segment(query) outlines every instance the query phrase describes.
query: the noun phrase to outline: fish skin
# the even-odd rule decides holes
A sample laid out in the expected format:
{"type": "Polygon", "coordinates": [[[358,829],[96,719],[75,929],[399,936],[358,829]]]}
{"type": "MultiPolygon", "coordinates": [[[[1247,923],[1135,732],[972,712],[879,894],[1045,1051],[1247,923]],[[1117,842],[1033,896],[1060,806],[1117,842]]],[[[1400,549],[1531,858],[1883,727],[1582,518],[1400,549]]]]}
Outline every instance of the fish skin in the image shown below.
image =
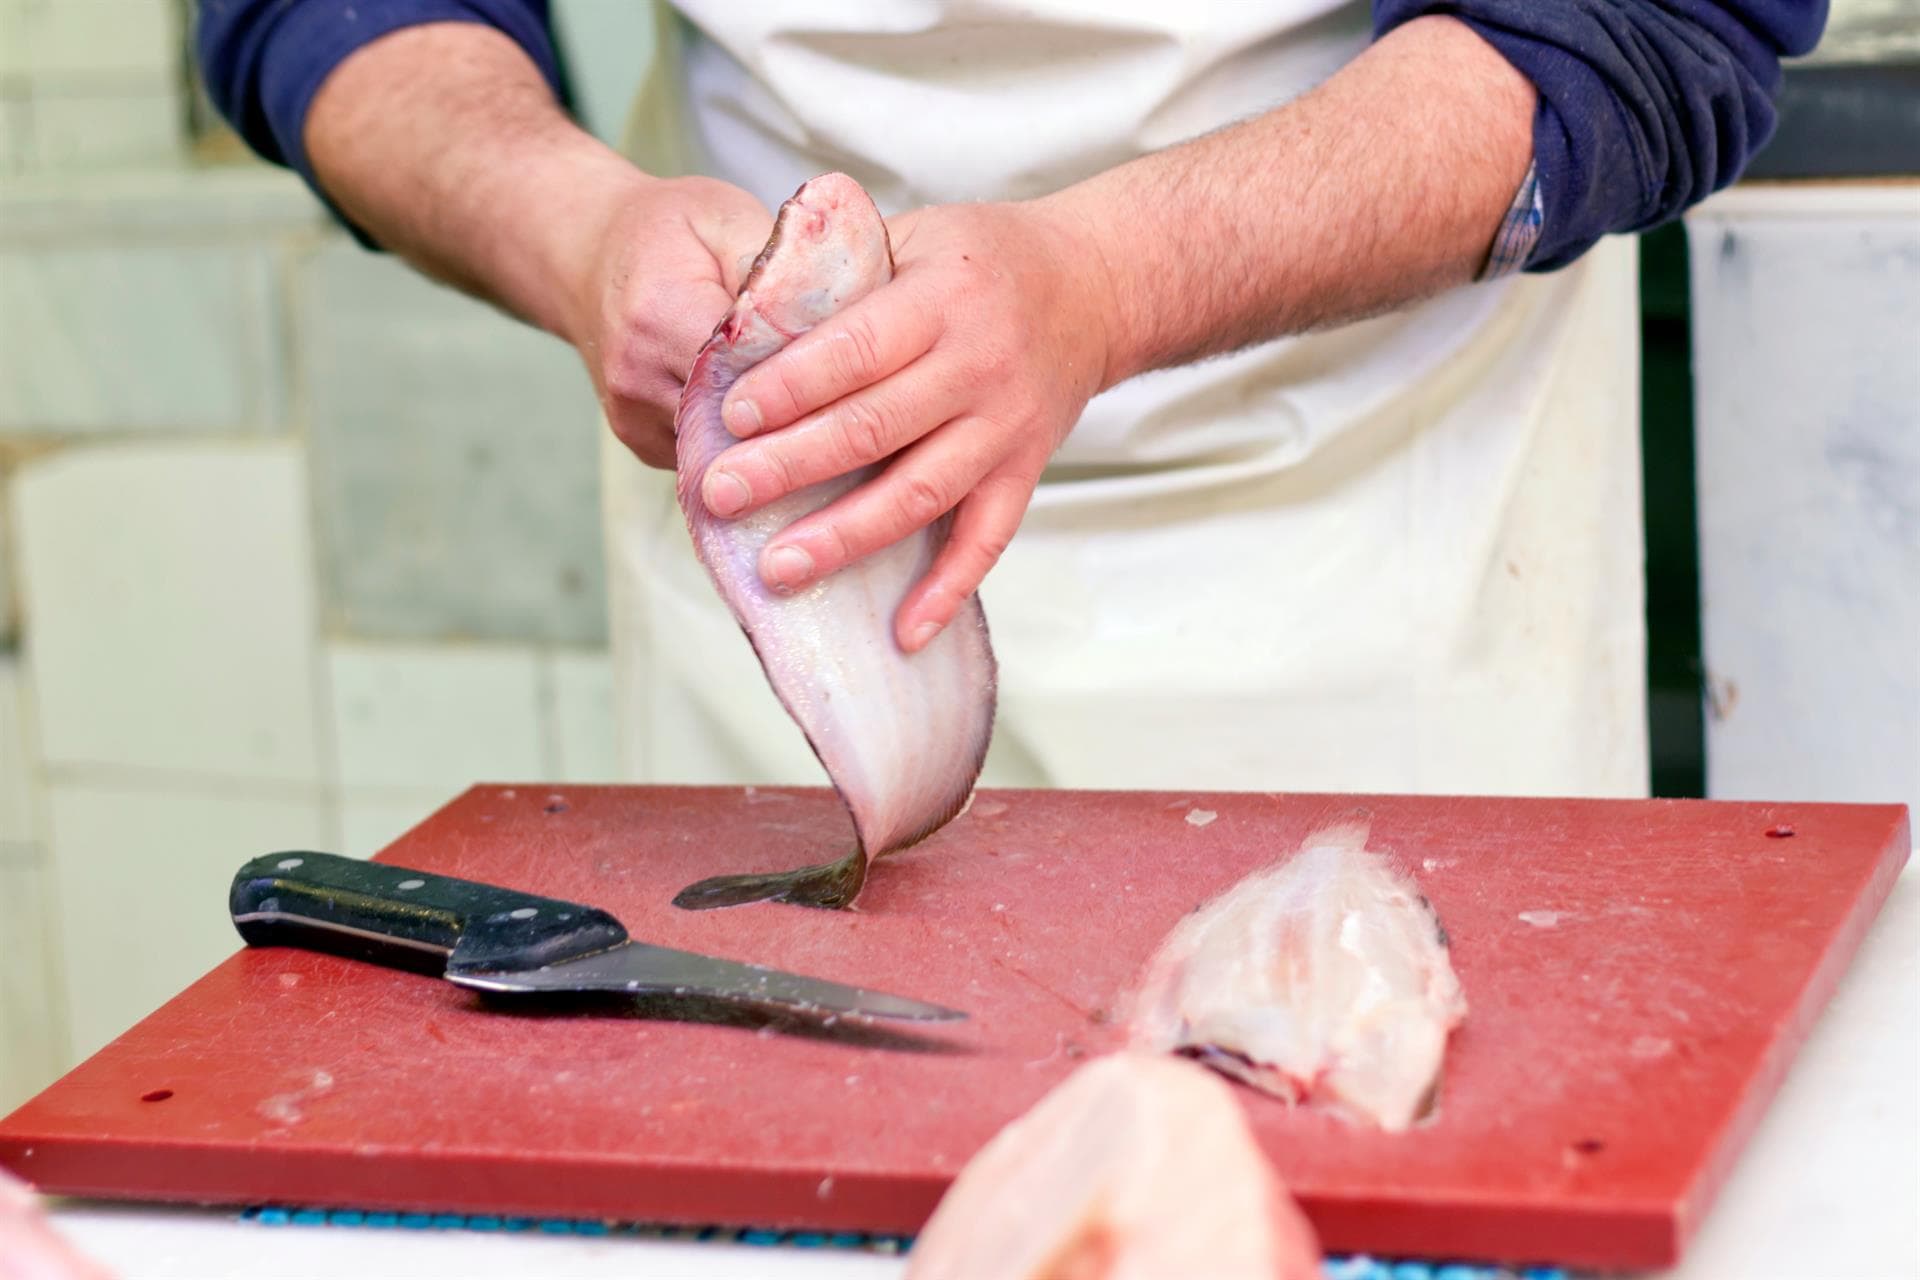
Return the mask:
{"type": "Polygon", "coordinates": [[[1093,1059],[992,1138],[966,1165],[916,1239],[905,1280],[1168,1280],[1172,1277],[1206,1277],[1210,1280],[1318,1280],[1322,1270],[1316,1235],[1260,1149],[1230,1085],[1181,1058],[1124,1052],[1093,1059]]]}
{"type": "Polygon", "coordinates": [[[1367,850],[1368,822],[1347,820],[1310,833],[1295,856],[1248,877],[1202,906],[1172,930],[1145,968],[1129,1017],[1129,1042],[1136,1048],[1183,1053],[1287,1101],[1320,1104],[1388,1131],[1403,1131],[1431,1109],[1449,1035],[1466,1017],[1466,1001],[1451,962],[1447,940],[1429,902],[1379,855],[1367,850]]]}
{"type": "Polygon", "coordinates": [[[893,268],[886,226],[866,191],[845,174],[831,173],[809,180],[785,204],[739,295],[692,365],[676,416],[677,494],[698,555],[761,662],[773,690],[805,735],[853,818],[859,848],[840,862],[773,875],[725,877],[683,890],[684,906],[716,906],[771,897],[841,906],[859,890],[868,860],[913,845],[963,810],[984,760],[994,716],[996,667],[982,607],[970,596],[951,623],[916,655],[899,648],[892,621],[909,588],[929,571],[950,524],[943,520],[794,594],[777,593],[759,579],[758,556],[772,536],[877,475],[884,463],[807,487],[736,520],[711,515],[699,492],[713,459],[737,442],[721,422],[721,403],[738,377],[810,329],[890,280],[893,268]]]}

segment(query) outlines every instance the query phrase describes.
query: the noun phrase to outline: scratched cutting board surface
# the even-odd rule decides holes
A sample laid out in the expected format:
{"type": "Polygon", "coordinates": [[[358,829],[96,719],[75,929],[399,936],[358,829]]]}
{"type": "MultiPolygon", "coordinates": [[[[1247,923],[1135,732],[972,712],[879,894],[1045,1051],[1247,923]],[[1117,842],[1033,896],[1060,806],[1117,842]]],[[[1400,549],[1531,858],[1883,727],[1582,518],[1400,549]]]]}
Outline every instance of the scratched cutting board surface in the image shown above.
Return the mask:
{"type": "Polygon", "coordinates": [[[488,785],[472,789],[388,848],[382,860],[606,906],[639,938],[879,987],[969,1010],[970,1022],[921,1033],[824,1026],[811,1033],[498,1005],[434,979],[291,949],[241,951],[0,1124],[0,1161],[54,1193],[229,1203],[260,1202],[912,1232],[971,1154],[1084,1059],[1120,1043],[1113,1011],[1155,943],[1197,903],[1292,852],[1315,826],[1360,809],[1371,814],[1373,838],[1430,898],[1449,933],[1471,1014],[1451,1045],[1436,1119],[1392,1137],[1240,1090],[1262,1142],[1332,1249],[1625,1267],[1669,1264],[1698,1223],[1892,884],[1910,846],[1903,806],[991,791],[932,841],[880,865],[854,913],[763,904],[695,915],[668,905],[675,889],[713,871],[779,868],[839,853],[851,828],[830,791],[488,785]]]}

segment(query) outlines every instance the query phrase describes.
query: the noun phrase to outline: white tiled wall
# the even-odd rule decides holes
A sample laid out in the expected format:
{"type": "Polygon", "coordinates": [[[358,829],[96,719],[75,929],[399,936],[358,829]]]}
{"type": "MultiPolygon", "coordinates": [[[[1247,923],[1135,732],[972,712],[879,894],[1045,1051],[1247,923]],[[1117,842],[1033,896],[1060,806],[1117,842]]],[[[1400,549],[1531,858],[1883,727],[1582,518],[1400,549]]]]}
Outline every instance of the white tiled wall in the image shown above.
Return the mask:
{"type": "Polygon", "coordinates": [[[382,787],[444,792],[482,778],[535,778],[544,770],[538,659],[531,650],[506,648],[460,650],[437,646],[335,644],[327,657],[341,781],[344,788],[382,787]]]}
{"type": "Polygon", "coordinates": [[[222,907],[232,871],[257,853],[298,846],[370,855],[475,780],[611,780],[614,752],[605,654],[522,645],[461,646],[323,640],[316,606],[302,457],[297,440],[288,440],[124,442],[63,450],[22,466],[11,485],[28,630],[27,664],[0,667],[0,844],[8,870],[3,963],[54,994],[40,1008],[14,987],[0,990],[0,1024],[13,1044],[0,1088],[31,1088],[49,1068],[93,1051],[229,952],[236,945],[222,907]],[[46,779],[44,833],[31,784],[46,779]],[[140,948],[98,946],[103,928],[140,948]]]}
{"type": "Polygon", "coordinates": [[[610,782],[619,780],[611,669],[607,656],[601,652],[559,651],[548,657],[548,672],[552,703],[553,756],[545,776],[555,780],[582,783],[610,782]]]}
{"type": "Polygon", "coordinates": [[[4,81],[0,81],[0,176],[16,175],[23,170],[32,147],[30,108],[23,96],[9,96],[4,89],[4,81]]]}
{"type": "MultiPolygon", "coordinates": [[[[354,249],[294,177],[262,166],[182,166],[179,7],[173,0],[0,0],[0,1113],[197,977],[238,944],[223,908],[233,869],[262,851],[301,846],[370,855],[478,779],[606,781],[617,777],[600,571],[593,393],[567,348],[411,278],[396,261],[354,249]]],[[[560,0],[556,10],[571,42],[589,51],[639,22],[622,0],[560,0]]],[[[624,94],[587,87],[596,126],[611,135],[624,94]]]]}
{"type": "Polygon", "coordinates": [[[322,779],[315,692],[315,609],[302,458],[292,442],[134,445],[68,450],[24,470],[15,486],[23,588],[43,756],[53,768],[132,770],[202,778],[318,785],[322,779]]]}
{"type": "Polygon", "coordinates": [[[452,634],[490,640],[592,644],[605,635],[605,600],[600,568],[597,450],[601,418],[588,375],[570,347],[337,239],[291,261],[293,311],[305,373],[304,403],[329,618],[340,629],[398,639],[438,640],[452,634]]]}
{"type": "Polygon", "coordinates": [[[149,162],[169,156],[177,149],[183,122],[184,94],[169,88],[124,88],[105,93],[37,90],[24,106],[29,133],[24,154],[25,167],[37,169],[74,169],[149,162]]]}
{"type": "Polygon", "coordinates": [[[70,1061],[62,1019],[65,1003],[57,969],[48,868],[36,849],[0,845],[0,1114],[4,1114],[55,1079],[70,1061]]]}
{"type": "Polygon", "coordinates": [[[0,654],[0,849],[22,857],[25,850],[42,843],[35,780],[37,766],[30,730],[26,692],[17,661],[0,654]]]}
{"type": "Polygon", "coordinates": [[[157,84],[169,80],[179,36],[178,12],[171,0],[0,0],[0,75],[58,83],[121,83],[141,76],[157,84]]]}
{"type": "Polygon", "coordinates": [[[654,8],[661,0],[652,4],[628,0],[554,0],[550,7],[552,28],[575,88],[575,110],[583,126],[610,145],[620,146],[636,95],[653,59],[656,31],[654,8]]]}
{"type": "Polygon", "coordinates": [[[165,428],[205,431],[255,431],[279,423],[284,413],[277,400],[281,344],[271,259],[265,250],[212,245],[50,247],[29,241],[0,247],[0,429],[73,432],[165,428]]]}
{"type": "Polygon", "coordinates": [[[1703,661],[1715,696],[1705,723],[1708,796],[1920,804],[1920,389],[1920,183],[1738,187],[1701,205],[1689,216],[1703,661]]]}
{"type": "Polygon", "coordinates": [[[0,0],[0,122],[8,135],[0,140],[0,172],[82,168],[169,160],[181,154],[186,132],[186,92],[180,76],[182,40],[180,7],[171,0],[0,0]]]}
{"type": "Polygon", "coordinates": [[[64,971],[72,1061],[94,1052],[241,945],[226,913],[227,890],[236,869],[253,856],[285,848],[328,848],[332,824],[317,788],[243,789],[176,782],[141,785],[88,780],[55,781],[49,790],[49,817],[58,904],[55,917],[64,971]]]}
{"type": "Polygon", "coordinates": [[[9,506],[9,490],[3,473],[0,473],[0,645],[11,641],[16,625],[13,573],[12,528],[9,506]]]}
{"type": "Polygon", "coordinates": [[[338,803],[339,841],[335,851],[353,857],[372,857],[452,798],[458,789],[412,791],[368,788],[343,792],[338,803]]]}
{"type": "Polygon", "coordinates": [[[0,655],[0,1114],[52,1080],[65,1060],[65,1040],[59,1012],[64,1007],[53,953],[55,935],[48,918],[51,912],[50,879],[27,695],[17,662],[0,655]]]}
{"type": "Polygon", "coordinates": [[[605,653],[510,646],[461,647],[337,642],[328,651],[334,735],[339,762],[341,838],[344,852],[364,856],[376,852],[473,782],[488,780],[617,781],[609,663],[605,653]]]}

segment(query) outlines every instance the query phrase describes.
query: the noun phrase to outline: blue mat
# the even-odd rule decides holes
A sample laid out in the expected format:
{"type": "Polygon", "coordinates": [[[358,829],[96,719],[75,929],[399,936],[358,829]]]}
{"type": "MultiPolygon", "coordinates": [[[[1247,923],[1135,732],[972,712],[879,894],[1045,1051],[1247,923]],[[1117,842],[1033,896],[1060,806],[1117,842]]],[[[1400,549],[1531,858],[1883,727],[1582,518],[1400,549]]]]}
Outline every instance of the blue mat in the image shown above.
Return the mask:
{"type": "MultiPolygon", "coordinates": [[[[666,1227],[587,1220],[290,1208],[281,1206],[257,1206],[244,1210],[242,1219],[266,1226],[327,1226],[415,1230],[453,1230],[728,1243],[767,1247],[828,1248],[856,1249],[881,1254],[905,1254],[913,1245],[910,1237],[856,1233],[797,1232],[723,1227],[666,1227]]],[[[1560,1267],[1514,1269],[1473,1264],[1377,1259],[1362,1255],[1327,1258],[1324,1263],[1325,1280],[1575,1280],[1560,1267]]]]}

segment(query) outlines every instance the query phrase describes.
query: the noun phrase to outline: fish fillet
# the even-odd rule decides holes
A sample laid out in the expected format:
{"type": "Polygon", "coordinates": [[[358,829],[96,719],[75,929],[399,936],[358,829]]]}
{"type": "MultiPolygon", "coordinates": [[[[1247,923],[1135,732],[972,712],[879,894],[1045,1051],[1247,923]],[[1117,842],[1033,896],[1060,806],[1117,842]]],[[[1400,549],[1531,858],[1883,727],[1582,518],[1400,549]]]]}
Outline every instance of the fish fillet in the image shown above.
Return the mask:
{"type": "Polygon", "coordinates": [[[110,1274],[102,1267],[71,1249],[47,1221],[37,1198],[30,1189],[0,1170],[0,1280],[110,1280],[110,1274]]]}
{"type": "Polygon", "coordinates": [[[1467,1015],[1464,996],[1451,964],[1447,941],[1430,904],[1377,854],[1366,851],[1368,824],[1352,820],[1315,831],[1288,861],[1248,877],[1192,914],[1170,933],[1146,968],[1129,1020],[1131,1044],[1137,1048],[1184,1052],[1256,1087],[1289,1100],[1323,1104],[1389,1131],[1403,1130],[1426,1112],[1437,1087],[1448,1035],[1467,1015]]]}
{"type": "Polygon", "coordinates": [[[931,834],[963,809],[984,759],[994,713],[995,665],[983,611],[975,596],[927,647],[910,656],[895,643],[892,621],[908,590],[930,567],[948,529],[944,520],[797,593],[785,596],[763,585],[756,565],[770,537],[876,475],[884,463],[808,487],[737,520],[712,516],[699,495],[702,478],[717,455],[736,442],[721,423],[721,402],[740,376],[794,339],[891,279],[892,259],[885,223],[862,187],[843,174],[827,174],[805,183],[780,211],[773,231],[738,297],[692,366],[676,417],[678,495],[700,559],[755,650],[776,695],[797,722],[853,817],[859,847],[837,863],[767,876],[722,877],[682,891],[681,905],[707,906],[774,897],[838,906],[858,892],[869,859],[901,849],[931,834]]]}
{"type": "Polygon", "coordinates": [[[991,1140],[965,1167],[914,1244],[906,1280],[1163,1280],[1202,1276],[1214,1280],[1318,1280],[1321,1257],[1315,1235],[1255,1142],[1231,1087],[1191,1062],[1159,1055],[1119,1053],[1089,1062],[991,1140]]]}

